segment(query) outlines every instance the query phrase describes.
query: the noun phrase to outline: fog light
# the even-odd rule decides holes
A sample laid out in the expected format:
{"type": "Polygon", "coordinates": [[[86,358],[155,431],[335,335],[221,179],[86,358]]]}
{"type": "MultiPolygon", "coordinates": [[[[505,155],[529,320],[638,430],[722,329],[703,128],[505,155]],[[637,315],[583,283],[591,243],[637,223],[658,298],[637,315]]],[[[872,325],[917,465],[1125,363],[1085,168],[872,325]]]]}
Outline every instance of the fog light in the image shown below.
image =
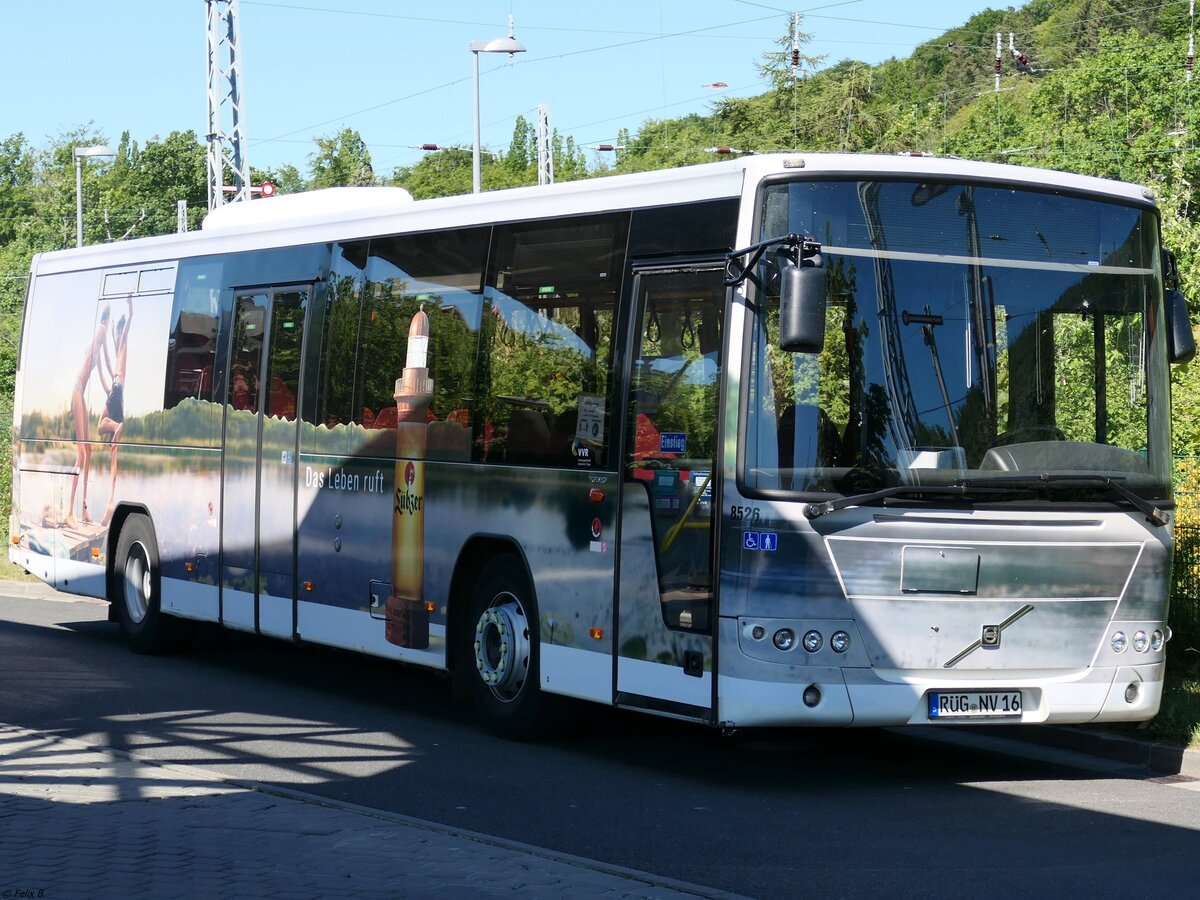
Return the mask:
{"type": "Polygon", "coordinates": [[[848,649],[850,645],[850,637],[848,633],[844,631],[837,631],[830,637],[830,645],[833,650],[838,653],[845,653],[848,649]]]}
{"type": "Polygon", "coordinates": [[[823,645],[823,637],[819,631],[811,630],[804,635],[803,644],[806,650],[810,653],[814,653],[820,650],[823,645]]]}
{"type": "Polygon", "coordinates": [[[1145,652],[1149,645],[1149,639],[1147,635],[1144,631],[1139,630],[1134,634],[1132,642],[1133,649],[1139,653],[1145,652]]]}
{"type": "Polygon", "coordinates": [[[1112,635],[1111,642],[1111,647],[1114,652],[1118,653],[1122,653],[1127,649],[1128,641],[1125,633],[1121,631],[1117,631],[1112,635]]]}
{"type": "Polygon", "coordinates": [[[784,628],[777,631],[773,636],[773,642],[777,649],[784,651],[788,651],[794,647],[795,635],[791,629],[784,628]]]}
{"type": "Polygon", "coordinates": [[[1161,651],[1165,643],[1163,631],[1157,629],[1152,632],[1150,639],[1150,648],[1155,652],[1161,651]]]}
{"type": "Polygon", "coordinates": [[[750,634],[751,638],[756,641],[760,641],[766,636],[766,630],[764,626],[760,625],[754,625],[751,629],[750,634]]]}
{"type": "Polygon", "coordinates": [[[1124,695],[1126,702],[1132,704],[1137,701],[1140,693],[1140,688],[1138,683],[1131,683],[1126,687],[1124,695]]]}
{"type": "Polygon", "coordinates": [[[802,698],[805,705],[811,708],[815,707],[820,703],[821,697],[821,693],[819,689],[816,685],[810,685],[803,692],[802,698]]]}

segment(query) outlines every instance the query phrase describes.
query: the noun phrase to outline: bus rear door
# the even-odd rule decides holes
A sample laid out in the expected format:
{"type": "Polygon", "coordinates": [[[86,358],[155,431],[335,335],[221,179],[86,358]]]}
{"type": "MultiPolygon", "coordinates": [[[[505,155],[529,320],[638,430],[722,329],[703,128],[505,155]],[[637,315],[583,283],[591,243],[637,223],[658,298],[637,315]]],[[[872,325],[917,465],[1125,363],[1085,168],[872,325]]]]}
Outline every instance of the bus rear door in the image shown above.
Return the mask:
{"type": "Polygon", "coordinates": [[[720,454],[718,419],[722,364],[723,267],[715,262],[685,266],[635,269],[634,355],[626,408],[629,412],[623,470],[618,603],[617,703],[703,721],[711,720],[713,706],[714,554],[714,513],[718,508],[720,454]]]}
{"type": "Polygon", "coordinates": [[[297,403],[305,310],[313,290],[310,285],[235,290],[232,338],[227,379],[222,490],[222,622],[230,627],[281,637],[293,637],[295,626],[295,578],[297,403]]]}

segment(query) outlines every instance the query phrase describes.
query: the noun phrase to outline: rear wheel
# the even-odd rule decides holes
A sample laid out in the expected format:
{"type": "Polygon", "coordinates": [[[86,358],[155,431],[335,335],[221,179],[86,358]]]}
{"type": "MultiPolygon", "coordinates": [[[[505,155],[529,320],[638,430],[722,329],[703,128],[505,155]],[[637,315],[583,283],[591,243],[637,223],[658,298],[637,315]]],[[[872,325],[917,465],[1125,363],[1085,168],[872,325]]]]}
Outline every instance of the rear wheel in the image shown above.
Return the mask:
{"type": "Polygon", "coordinates": [[[506,554],[494,558],[485,566],[473,588],[461,630],[458,655],[460,675],[490,730],[502,736],[518,741],[539,735],[544,720],[545,698],[539,690],[538,641],[538,621],[535,603],[523,565],[514,555],[506,554]]]}
{"type": "Polygon", "coordinates": [[[161,580],[156,539],[151,520],[143,514],[133,514],[126,519],[119,536],[116,549],[114,579],[115,595],[111,599],[115,607],[116,617],[129,645],[135,652],[151,654],[166,652],[176,648],[187,634],[187,624],[161,611],[161,580]]]}

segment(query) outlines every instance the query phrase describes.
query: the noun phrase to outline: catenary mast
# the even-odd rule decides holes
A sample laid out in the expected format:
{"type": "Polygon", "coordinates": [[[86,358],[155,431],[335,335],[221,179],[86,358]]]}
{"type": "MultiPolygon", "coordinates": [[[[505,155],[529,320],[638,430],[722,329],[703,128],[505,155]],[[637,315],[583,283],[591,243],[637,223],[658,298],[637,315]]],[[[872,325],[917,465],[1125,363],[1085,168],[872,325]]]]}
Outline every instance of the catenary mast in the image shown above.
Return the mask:
{"type": "Polygon", "coordinates": [[[245,152],[245,132],[240,51],[238,0],[206,0],[207,16],[207,95],[208,117],[207,145],[208,209],[212,210],[226,202],[224,187],[228,182],[234,189],[229,199],[235,201],[250,199],[250,172],[245,152]],[[228,130],[225,121],[226,109],[229,116],[228,130]],[[227,171],[232,179],[226,182],[227,171]]]}

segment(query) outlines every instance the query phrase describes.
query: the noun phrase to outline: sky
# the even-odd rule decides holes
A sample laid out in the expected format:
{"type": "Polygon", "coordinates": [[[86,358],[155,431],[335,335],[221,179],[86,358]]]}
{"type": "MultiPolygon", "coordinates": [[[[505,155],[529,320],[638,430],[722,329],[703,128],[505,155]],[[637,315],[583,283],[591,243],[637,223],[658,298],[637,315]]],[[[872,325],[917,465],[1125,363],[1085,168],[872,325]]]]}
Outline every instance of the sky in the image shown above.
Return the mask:
{"type": "MultiPolygon", "coordinates": [[[[871,63],[902,56],[983,9],[1008,5],[969,0],[808,0],[789,10],[774,0],[607,0],[602,3],[542,0],[445,0],[435,4],[387,0],[239,0],[243,103],[247,159],[253,167],[268,169],[291,163],[307,175],[314,136],[331,137],[349,126],[365,140],[377,175],[421,160],[420,144],[471,146],[473,121],[472,42],[507,36],[510,14],[524,54],[479,54],[482,146],[506,151],[517,115],[536,123],[539,103],[549,106],[550,125],[582,147],[616,143],[622,127],[635,133],[645,120],[708,112],[719,97],[754,96],[767,89],[754,67],[790,29],[791,12],[803,12],[802,29],[812,35],[803,52],[824,57],[826,66],[848,57],[871,63]]],[[[5,50],[0,56],[0,139],[19,132],[36,147],[45,147],[61,135],[89,124],[113,146],[125,130],[140,144],[176,131],[207,132],[206,21],[204,0],[36,0],[5,0],[5,50]]]]}

